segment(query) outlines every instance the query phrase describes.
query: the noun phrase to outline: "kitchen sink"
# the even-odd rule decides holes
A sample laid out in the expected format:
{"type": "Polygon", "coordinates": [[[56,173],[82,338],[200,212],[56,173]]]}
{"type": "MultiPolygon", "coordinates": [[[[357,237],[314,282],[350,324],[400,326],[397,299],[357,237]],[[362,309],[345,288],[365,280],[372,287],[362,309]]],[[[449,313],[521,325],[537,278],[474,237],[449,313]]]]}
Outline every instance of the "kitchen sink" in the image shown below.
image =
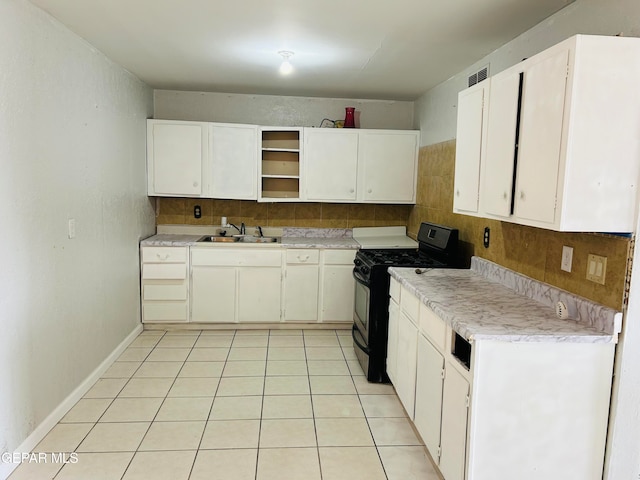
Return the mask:
{"type": "Polygon", "coordinates": [[[197,241],[200,242],[219,242],[230,243],[237,242],[241,239],[236,237],[235,237],[207,235],[208,236],[204,236],[197,241]]]}
{"type": "Polygon", "coordinates": [[[238,242],[245,243],[274,243],[279,241],[279,237],[274,237],[262,236],[264,237],[249,235],[219,236],[220,235],[207,235],[200,238],[197,242],[211,242],[234,243],[238,242]]]}

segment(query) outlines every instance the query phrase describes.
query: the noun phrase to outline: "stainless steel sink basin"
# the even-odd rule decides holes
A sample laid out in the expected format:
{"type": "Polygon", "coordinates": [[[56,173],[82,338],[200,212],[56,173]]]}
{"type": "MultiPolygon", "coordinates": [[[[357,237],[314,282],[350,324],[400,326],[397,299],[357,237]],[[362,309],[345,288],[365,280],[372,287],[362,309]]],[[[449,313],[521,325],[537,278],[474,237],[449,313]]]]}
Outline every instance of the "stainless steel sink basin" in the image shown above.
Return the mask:
{"type": "Polygon", "coordinates": [[[241,239],[236,237],[230,236],[224,236],[206,235],[208,236],[204,236],[197,241],[200,242],[217,242],[232,243],[237,242],[241,239]]]}
{"type": "Polygon", "coordinates": [[[240,242],[247,243],[274,243],[279,241],[278,237],[259,236],[249,235],[234,235],[233,238],[238,238],[240,242]]]}

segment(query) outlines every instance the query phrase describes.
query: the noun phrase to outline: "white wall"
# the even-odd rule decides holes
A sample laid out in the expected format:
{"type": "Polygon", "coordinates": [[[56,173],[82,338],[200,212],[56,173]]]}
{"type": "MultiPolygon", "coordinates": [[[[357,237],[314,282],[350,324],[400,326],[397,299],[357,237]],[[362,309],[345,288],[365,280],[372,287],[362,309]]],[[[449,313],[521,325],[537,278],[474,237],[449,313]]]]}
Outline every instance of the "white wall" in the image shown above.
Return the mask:
{"type": "Polygon", "coordinates": [[[26,0],[1,0],[0,5],[0,267],[0,452],[13,452],[56,407],[139,325],[138,240],[154,232],[154,213],[145,191],[145,119],[152,114],[152,90],[26,0]],[[77,238],[67,238],[67,219],[76,218],[77,238]]]}
{"type": "Polygon", "coordinates": [[[430,90],[416,101],[415,126],[421,130],[421,146],[430,145],[455,138],[456,133],[457,93],[466,88],[468,76],[489,63],[491,76],[575,34],[592,34],[615,35],[622,32],[626,36],[640,36],[640,0],[578,0],[549,18],[445,82],[430,90]]]}
{"type": "Polygon", "coordinates": [[[155,90],[154,95],[154,118],[163,119],[259,124],[269,126],[319,126],[324,118],[335,120],[345,118],[345,107],[356,107],[356,125],[362,128],[413,129],[413,120],[414,103],[405,101],[393,101],[299,97],[174,91],[168,90],[155,90]]]}

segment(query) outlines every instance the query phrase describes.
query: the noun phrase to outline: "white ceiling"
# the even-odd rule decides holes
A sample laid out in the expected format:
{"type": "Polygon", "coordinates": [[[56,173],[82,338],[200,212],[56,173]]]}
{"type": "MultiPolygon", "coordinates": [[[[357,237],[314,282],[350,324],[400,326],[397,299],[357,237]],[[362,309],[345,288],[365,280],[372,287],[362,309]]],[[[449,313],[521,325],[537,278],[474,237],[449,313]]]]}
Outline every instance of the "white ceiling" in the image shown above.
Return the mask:
{"type": "Polygon", "coordinates": [[[231,0],[30,0],[155,89],[166,89],[242,93],[403,100],[411,100],[469,66],[573,1],[567,0],[231,0]],[[285,77],[279,75],[280,49],[295,52],[291,60],[296,71],[285,77]]]}

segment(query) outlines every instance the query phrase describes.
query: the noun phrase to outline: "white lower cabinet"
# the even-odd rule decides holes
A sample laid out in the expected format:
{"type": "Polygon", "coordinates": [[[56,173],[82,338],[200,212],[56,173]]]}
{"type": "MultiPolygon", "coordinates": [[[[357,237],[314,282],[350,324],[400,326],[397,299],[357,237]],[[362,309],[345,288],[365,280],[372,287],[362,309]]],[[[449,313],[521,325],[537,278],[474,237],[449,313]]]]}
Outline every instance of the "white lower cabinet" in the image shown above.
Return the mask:
{"type": "Polygon", "coordinates": [[[326,249],[321,251],[321,265],[320,312],[320,321],[327,322],[353,322],[355,290],[355,281],[353,277],[353,261],[357,250],[349,249],[326,249]]]}
{"type": "Polygon", "coordinates": [[[286,264],[284,284],[284,321],[318,321],[319,275],[319,250],[309,249],[286,249],[286,264]]]}
{"type": "MultiPolygon", "coordinates": [[[[397,385],[398,347],[398,327],[400,312],[400,308],[397,302],[400,299],[394,299],[392,296],[389,303],[388,339],[386,363],[386,369],[388,377],[394,386],[397,385]]],[[[392,277],[391,282],[395,281],[392,277]]]]}
{"type": "Polygon", "coordinates": [[[142,322],[188,322],[188,317],[189,284],[188,279],[188,247],[142,247],[141,252],[141,278],[142,322]]]}
{"type": "Polygon", "coordinates": [[[465,480],[465,468],[468,422],[469,398],[469,383],[463,375],[451,364],[448,360],[445,373],[442,401],[441,442],[439,454],[439,467],[446,480],[465,480]]]}
{"type": "Polygon", "coordinates": [[[414,416],[415,390],[416,374],[417,348],[418,328],[402,310],[402,298],[401,300],[401,307],[398,322],[398,334],[396,383],[394,384],[397,393],[409,417],[413,420],[414,416]]]}

